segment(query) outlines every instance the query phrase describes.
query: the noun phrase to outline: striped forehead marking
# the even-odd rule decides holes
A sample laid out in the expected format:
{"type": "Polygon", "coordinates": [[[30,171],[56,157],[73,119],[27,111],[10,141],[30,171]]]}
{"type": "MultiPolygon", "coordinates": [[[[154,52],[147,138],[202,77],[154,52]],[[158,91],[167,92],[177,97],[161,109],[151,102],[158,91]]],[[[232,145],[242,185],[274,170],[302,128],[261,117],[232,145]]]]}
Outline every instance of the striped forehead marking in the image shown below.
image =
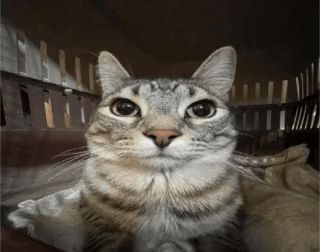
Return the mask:
{"type": "Polygon", "coordinates": [[[141,88],[146,88],[144,87],[150,88],[150,92],[154,92],[161,91],[165,93],[175,93],[178,88],[183,86],[189,95],[190,98],[194,96],[197,92],[196,87],[178,82],[179,81],[166,82],[162,83],[155,80],[153,80],[148,83],[138,84],[134,85],[131,89],[133,95],[137,95],[141,94],[141,88]]]}

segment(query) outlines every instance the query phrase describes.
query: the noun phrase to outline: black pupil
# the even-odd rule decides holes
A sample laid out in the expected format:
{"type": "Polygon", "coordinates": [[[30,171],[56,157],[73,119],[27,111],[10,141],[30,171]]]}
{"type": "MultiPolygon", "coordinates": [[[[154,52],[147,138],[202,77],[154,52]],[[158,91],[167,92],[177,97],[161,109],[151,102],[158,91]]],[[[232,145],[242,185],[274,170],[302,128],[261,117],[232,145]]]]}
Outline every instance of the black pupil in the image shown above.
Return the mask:
{"type": "Polygon", "coordinates": [[[126,101],[121,101],[123,102],[118,102],[116,105],[116,109],[119,114],[124,115],[131,115],[135,110],[135,105],[133,103],[126,101]]]}
{"type": "Polygon", "coordinates": [[[195,104],[192,109],[193,109],[193,113],[197,116],[199,117],[203,117],[208,116],[211,112],[211,104],[209,103],[197,103],[199,104],[195,104]]]}

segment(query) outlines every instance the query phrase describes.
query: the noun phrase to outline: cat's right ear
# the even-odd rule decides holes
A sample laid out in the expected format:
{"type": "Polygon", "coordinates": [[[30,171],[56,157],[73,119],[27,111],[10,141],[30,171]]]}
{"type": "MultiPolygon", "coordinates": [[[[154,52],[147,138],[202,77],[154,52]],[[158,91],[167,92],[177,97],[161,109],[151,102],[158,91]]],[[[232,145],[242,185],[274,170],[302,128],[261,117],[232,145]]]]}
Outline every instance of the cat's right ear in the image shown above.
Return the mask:
{"type": "Polygon", "coordinates": [[[205,86],[213,92],[221,96],[222,97],[226,97],[226,95],[231,88],[235,76],[236,68],[236,53],[233,47],[227,46],[219,49],[212,53],[200,66],[193,75],[192,78],[200,80],[200,84],[205,86]]]}
{"type": "Polygon", "coordinates": [[[124,85],[124,80],[130,78],[129,74],[116,58],[115,56],[114,56],[110,53],[106,51],[102,51],[99,55],[98,60],[98,77],[104,95],[105,94],[109,94],[123,87],[124,85]]]}

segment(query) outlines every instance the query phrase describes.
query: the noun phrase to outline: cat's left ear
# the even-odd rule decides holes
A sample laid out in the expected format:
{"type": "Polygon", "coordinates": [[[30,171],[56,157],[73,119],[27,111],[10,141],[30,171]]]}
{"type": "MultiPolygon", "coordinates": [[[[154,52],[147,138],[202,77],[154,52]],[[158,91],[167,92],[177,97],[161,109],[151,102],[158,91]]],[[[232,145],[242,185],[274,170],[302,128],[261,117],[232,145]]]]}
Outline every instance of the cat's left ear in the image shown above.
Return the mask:
{"type": "Polygon", "coordinates": [[[103,92],[103,94],[109,94],[123,87],[125,83],[124,82],[125,79],[129,79],[130,75],[129,74],[116,58],[115,56],[114,56],[110,53],[106,51],[102,51],[99,55],[98,62],[98,76],[101,83],[101,87],[103,92]]]}
{"type": "Polygon", "coordinates": [[[236,53],[233,47],[227,46],[219,49],[214,52],[205,60],[195,72],[192,76],[193,80],[194,79],[200,80],[199,83],[218,95],[224,97],[228,93],[231,88],[235,76],[236,68],[236,53]]]}

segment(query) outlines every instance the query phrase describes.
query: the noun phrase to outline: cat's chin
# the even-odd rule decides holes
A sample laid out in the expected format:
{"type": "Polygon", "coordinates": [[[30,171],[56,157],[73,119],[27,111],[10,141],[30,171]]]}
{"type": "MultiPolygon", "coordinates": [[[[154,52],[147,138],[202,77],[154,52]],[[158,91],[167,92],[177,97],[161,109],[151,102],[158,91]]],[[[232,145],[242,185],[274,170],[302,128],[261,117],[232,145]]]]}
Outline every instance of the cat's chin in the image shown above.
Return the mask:
{"type": "Polygon", "coordinates": [[[171,168],[182,166],[183,162],[182,160],[168,155],[156,155],[146,158],[145,160],[152,168],[159,169],[173,169],[171,168]]]}

